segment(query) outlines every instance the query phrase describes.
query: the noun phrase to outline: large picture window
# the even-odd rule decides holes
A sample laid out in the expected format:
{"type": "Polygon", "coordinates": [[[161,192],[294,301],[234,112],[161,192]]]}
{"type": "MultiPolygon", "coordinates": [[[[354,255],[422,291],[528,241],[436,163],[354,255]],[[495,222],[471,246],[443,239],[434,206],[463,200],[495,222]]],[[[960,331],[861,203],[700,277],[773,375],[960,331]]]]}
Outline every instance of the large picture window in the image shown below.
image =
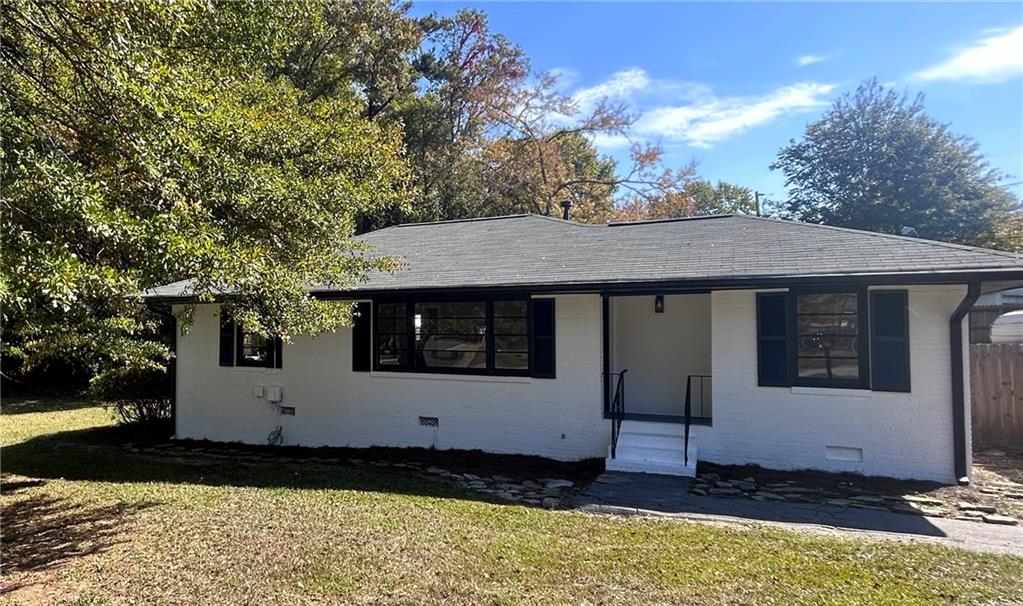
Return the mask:
{"type": "Polygon", "coordinates": [[[473,300],[441,300],[379,301],[374,303],[374,370],[463,374],[485,374],[554,377],[553,300],[495,299],[473,300]],[[535,331],[534,323],[538,318],[543,328],[535,331]]]}
{"type": "Polygon", "coordinates": [[[414,306],[414,325],[416,366],[426,368],[486,369],[487,365],[487,323],[486,304],[482,302],[416,302],[414,306]]]}

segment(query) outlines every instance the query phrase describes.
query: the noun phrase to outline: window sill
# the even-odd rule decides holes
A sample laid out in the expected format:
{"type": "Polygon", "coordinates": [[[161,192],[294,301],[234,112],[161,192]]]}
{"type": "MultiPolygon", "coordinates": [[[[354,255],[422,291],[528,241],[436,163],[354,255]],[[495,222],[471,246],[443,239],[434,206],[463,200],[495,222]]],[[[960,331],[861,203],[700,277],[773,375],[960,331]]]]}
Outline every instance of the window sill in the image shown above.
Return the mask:
{"type": "Polygon", "coordinates": [[[815,387],[791,386],[791,393],[799,395],[818,395],[839,396],[855,398],[869,398],[873,396],[873,392],[867,389],[815,387]]]}
{"type": "Polygon", "coordinates": [[[248,373],[265,373],[269,371],[278,371],[282,369],[276,368],[265,367],[257,366],[243,366],[238,365],[231,367],[221,367],[226,368],[233,370],[239,370],[248,373]]]}
{"type": "Polygon", "coordinates": [[[374,378],[429,380],[464,382],[495,383],[510,383],[527,384],[533,382],[534,377],[521,376],[483,375],[416,372],[371,371],[370,376],[374,378]]]}

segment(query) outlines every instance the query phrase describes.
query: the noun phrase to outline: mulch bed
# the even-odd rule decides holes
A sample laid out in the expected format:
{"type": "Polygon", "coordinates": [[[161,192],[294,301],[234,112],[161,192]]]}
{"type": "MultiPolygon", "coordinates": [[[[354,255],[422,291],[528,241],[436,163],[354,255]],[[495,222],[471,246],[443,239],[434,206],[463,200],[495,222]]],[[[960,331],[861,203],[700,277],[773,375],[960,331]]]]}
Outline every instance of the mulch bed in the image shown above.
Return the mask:
{"type": "Polygon", "coordinates": [[[593,481],[603,470],[603,459],[592,459],[575,462],[563,462],[537,456],[492,454],[477,450],[436,450],[424,448],[401,448],[381,447],[359,448],[335,447],[269,446],[181,439],[169,443],[138,445],[143,446],[172,447],[176,450],[186,450],[196,452],[232,454],[239,453],[255,454],[278,459],[310,459],[398,463],[402,464],[413,463],[423,467],[439,467],[477,475],[497,474],[521,480],[540,478],[565,478],[577,483],[593,481]]]}

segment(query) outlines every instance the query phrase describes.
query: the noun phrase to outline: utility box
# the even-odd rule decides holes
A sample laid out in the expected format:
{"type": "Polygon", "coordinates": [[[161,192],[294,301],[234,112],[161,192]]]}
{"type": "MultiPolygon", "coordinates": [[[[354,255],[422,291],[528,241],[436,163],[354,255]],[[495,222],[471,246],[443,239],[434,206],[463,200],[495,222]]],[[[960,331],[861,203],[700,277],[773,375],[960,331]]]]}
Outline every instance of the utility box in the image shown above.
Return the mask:
{"type": "Polygon", "coordinates": [[[266,388],[266,396],[268,401],[274,403],[280,403],[283,399],[283,390],[282,386],[278,385],[267,385],[266,388]]]}

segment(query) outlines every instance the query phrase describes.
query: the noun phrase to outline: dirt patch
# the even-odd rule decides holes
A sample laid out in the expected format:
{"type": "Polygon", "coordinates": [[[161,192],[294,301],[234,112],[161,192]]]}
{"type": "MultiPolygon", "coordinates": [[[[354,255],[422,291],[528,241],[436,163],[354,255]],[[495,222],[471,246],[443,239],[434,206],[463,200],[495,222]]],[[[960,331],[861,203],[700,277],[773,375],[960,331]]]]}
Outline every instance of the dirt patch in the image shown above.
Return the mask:
{"type": "Polygon", "coordinates": [[[963,499],[996,506],[999,512],[1023,521],[1023,451],[988,450],[973,454],[973,483],[963,499]]]}

